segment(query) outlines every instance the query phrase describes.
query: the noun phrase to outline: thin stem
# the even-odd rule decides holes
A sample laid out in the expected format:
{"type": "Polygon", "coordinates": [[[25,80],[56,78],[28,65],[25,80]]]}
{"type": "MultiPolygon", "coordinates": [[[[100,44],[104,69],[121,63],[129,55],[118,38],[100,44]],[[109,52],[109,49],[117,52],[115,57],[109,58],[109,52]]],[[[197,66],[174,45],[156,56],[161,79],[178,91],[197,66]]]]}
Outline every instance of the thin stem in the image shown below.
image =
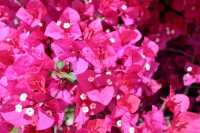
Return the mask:
{"type": "Polygon", "coordinates": [[[189,91],[190,87],[191,86],[186,86],[188,87],[185,87],[183,94],[187,95],[189,91]]]}
{"type": "MultiPolygon", "coordinates": [[[[187,86],[184,90],[184,94],[187,95],[189,91],[190,87],[191,86],[187,86]]],[[[195,55],[193,54],[191,57],[191,62],[193,63],[195,59],[195,55]]]]}
{"type": "Polygon", "coordinates": [[[184,51],[171,48],[167,48],[162,51],[168,51],[176,53],[179,53],[184,55],[188,57],[192,60],[194,60],[194,56],[192,54],[192,56],[184,52],[184,51]]]}
{"type": "Polygon", "coordinates": [[[165,109],[165,98],[161,97],[160,97],[163,101],[163,102],[159,110],[162,111],[165,109]]]}

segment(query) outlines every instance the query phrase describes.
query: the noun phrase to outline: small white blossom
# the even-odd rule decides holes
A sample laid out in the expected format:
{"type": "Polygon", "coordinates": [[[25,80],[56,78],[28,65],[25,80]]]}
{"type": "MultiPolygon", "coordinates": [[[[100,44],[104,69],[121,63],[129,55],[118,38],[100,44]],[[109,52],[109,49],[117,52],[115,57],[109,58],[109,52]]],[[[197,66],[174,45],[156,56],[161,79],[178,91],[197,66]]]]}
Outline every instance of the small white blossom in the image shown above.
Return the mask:
{"type": "Polygon", "coordinates": [[[66,29],[68,29],[70,27],[70,23],[64,23],[63,27],[66,29]]]}
{"type": "Polygon", "coordinates": [[[30,35],[30,31],[26,32],[26,35],[29,36],[30,35]]]}
{"type": "Polygon", "coordinates": [[[41,23],[41,22],[37,25],[41,27],[44,25],[41,23]]]}
{"type": "Polygon", "coordinates": [[[41,102],[40,101],[39,106],[42,106],[43,104],[43,102],[41,102]]]}
{"type": "Polygon", "coordinates": [[[90,82],[94,81],[94,77],[89,77],[88,80],[90,82]]]}
{"type": "Polygon", "coordinates": [[[82,112],[84,113],[88,113],[89,112],[89,108],[87,106],[83,106],[85,107],[82,107],[82,112]]]}
{"type": "Polygon", "coordinates": [[[12,39],[8,38],[6,40],[7,42],[11,42],[9,41],[12,39]]]}
{"type": "Polygon", "coordinates": [[[193,71],[192,70],[192,67],[188,67],[187,70],[189,72],[193,71]]]}
{"type": "Polygon", "coordinates": [[[126,10],[127,8],[127,6],[126,5],[122,5],[122,8],[121,6],[122,10],[126,10]]]}
{"type": "Polygon", "coordinates": [[[112,85],[112,83],[111,79],[108,79],[107,81],[108,85],[112,85]]]}
{"type": "Polygon", "coordinates": [[[90,103],[90,109],[95,109],[96,107],[96,103],[92,103],[91,105],[90,103]]]}
{"type": "Polygon", "coordinates": [[[143,54],[141,54],[142,58],[143,58],[147,57],[143,54]]]}
{"type": "Polygon", "coordinates": [[[109,33],[110,31],[110,29],[106,29],[106,31],[104,32],[109,33]]]}
{"type": "Polygon", "coordinates": [[[117,124],[118,127],[121,127],[122,126],[121,121],[122,120],[118,120],[116,124],[117,124]]]}
{"type": "Polygon", "coordinates": [[[22,93],[20,96],[20,101],[25,101],[27,97],[27,94],[26,93],[22,93]]]}
{"type": "Polygon", "coordinates": [[[115,39],[113,38],[111,38],[109,39],[111,43],[115,43],[115,39]]]}
{"type": "Polygon", "coordinates": [[[53,114],[51,110],[47,110],[46,113],[50,116],[54,115],[53,114]]]}
{"type": "Polygon", "coordinates": [[[32,116],[34,113],[34,109],[30,107],[28,108],[27,108],[25,113],[29,116],[32,116]]]}
{"type": "Polygon", "coordinates": [[[148,63],[145,65],[145,68],[148,72],[150,69],[150,65],[148,63]]]}
{"type": "Polygon", "coordinates": [[[22,105],[21,104],[17,104],[15,107],[15,111],[19,113],[22,111],[22,105]]]}
{"type": "Polygon", "coordinates": [[[119,95],[117,95],[116,98],[118,100],[122,97],[119,95]]]}
{"type": "Polygon", "coordinates": [[[107,71],[106,74],[107,75],[111,75],[112,74],[111,71],[107,71]]]}
{"type": "Polygon", "coordinates": [[[57,21],[56,25],[59,25],[57,26],[61,25],[62,22],[61,21],[57,21]]]}
{"type": "Polygon", "coordinates": [[[135,132],[135,128],[134,127],[130,127],[129,130],[130,133],[134,133],[135,132]]]}
{"type": "Polygon", "coordinates": [[[81,99],[83,100],[87,99],[87,98],[86,94],[82,93],[80,96],[81,99]]]}

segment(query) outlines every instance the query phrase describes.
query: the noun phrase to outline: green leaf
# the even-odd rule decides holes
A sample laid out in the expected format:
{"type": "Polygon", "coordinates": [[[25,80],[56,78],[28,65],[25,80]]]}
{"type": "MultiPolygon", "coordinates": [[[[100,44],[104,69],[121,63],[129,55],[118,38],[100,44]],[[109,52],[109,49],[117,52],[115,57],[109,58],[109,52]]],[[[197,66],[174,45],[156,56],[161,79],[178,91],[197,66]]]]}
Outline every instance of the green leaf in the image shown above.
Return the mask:
{"type": "Polygon", "coordinates": [[[56,67],[58,70],[62,70],[62,69],[65,65],[65,63],[58,60],[56,63],[56,67]]]}
{"type": "Polygon", "coordinates": [[[68,125],[66,126],[69,126],[73,124],[74,118],[74,113],[69,113],[65,116],[65,120],[64,118],[66,124],[68,125]]]}
{"type": "Polygon", "coordinates": [[[73,112],[75,109],[75,105],[74,105],[67,107],[65,110],[65,112],[69,113],[67,112],[73,112]]]}
{"type": "Polygon", "coordinates": [[[70,75],[68,73],[64,72],[60,72],[60,77],[63,78],[68,78],[66,79],[70,78],[70,75]]]}
{"type": "Polygon", "coordinates": [[[48,73],[49,78],[50,77],[53,77],[57,75],[57,72],[56,71],[52,71],[48,73]]]}
{"type": "Polygon", "coordinates": [[[63,78],[67,79],[68,80],[72,83],[75,83],[77,81],[77,77],[76,77],[75,73],[71,72],[69,74],[65,72],[60,72],[60,77],[63,78]]]}
{"type": "Polygon", "coordinates": [[[14,127],[10,133],[19,133],[17,129],[15,128],[14,127]]]}
{"type": "Polygon", "coordinates": [[[71,72],[69,73],[70,77],[70,81],[74,81],[73,82],[77,81],[77,78],[74,72],[71,72]]]}

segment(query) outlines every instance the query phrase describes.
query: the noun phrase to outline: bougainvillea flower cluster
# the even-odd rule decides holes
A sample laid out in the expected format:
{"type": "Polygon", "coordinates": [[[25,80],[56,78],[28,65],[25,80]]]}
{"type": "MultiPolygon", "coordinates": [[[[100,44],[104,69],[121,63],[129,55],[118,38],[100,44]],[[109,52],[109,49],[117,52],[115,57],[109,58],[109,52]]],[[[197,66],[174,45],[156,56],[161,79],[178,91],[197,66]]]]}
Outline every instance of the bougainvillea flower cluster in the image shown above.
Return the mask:
{"type": "Polygon", "coordinates": [[[16,130],[21,133],[200,133],[200,84],[200,12],[200,1],[196,0],[1,0],[0,5],[0,126],[0,133],[14,133],[16,130]]]}

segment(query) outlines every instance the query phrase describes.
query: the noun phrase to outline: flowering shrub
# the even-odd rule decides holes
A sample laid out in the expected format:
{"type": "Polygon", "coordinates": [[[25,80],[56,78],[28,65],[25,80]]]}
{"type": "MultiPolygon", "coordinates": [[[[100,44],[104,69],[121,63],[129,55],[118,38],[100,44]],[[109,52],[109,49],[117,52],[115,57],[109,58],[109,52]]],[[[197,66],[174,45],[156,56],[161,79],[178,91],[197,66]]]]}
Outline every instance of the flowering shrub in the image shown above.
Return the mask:
{"type": "Polygon", "coordinates": [[[1,100],[0,111],[0,129],[2,133],[6,133],[13,132],[17,130],[21,133],[115,133],[200,133],[200,92],[199,88],[200,78],[200,13],[200,0],[2,0],[0,3],[0,96],[1,100]]]}

